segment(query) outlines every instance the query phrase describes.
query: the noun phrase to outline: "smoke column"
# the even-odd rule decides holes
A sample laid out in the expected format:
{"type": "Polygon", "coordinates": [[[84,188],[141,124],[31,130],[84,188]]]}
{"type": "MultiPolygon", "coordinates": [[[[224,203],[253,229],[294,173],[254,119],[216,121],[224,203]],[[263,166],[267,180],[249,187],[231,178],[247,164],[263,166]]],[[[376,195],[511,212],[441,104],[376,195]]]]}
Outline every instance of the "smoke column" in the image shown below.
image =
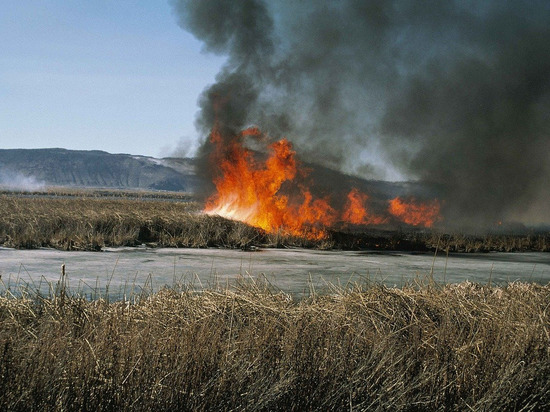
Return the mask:
{"type": "MultiPolygon", "coordinates": [[[[216,78],[216,83],[208,87],[199,98],[198,130],[206,137],[216,120],[224,136],[255,124],[273,138],[289,137],[303,158],[347,172],[373,178],[418,180],[435,191],[444,201],[444,217],[449,224],[477,226],[494,224],[498,220],[520,220],[527,223],[550,222],[550,77],[550,3],[546,1],[367,1],[363,0],[266,2],[259,0],[229,1],[219,0],[179,1],[172,2],[179,24],[203,42],[205,51],[227,56],[227,62],[216,78]]],[[[206,140],[202,147],[203,154],[209,150],[206,140]]]]}

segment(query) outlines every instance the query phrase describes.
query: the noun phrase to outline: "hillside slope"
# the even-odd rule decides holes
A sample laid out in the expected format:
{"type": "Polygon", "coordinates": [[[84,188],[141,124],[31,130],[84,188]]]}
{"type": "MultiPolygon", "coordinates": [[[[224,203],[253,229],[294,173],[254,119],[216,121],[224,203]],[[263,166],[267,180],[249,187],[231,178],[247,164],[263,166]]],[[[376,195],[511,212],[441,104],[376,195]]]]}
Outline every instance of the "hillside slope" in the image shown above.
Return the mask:
{"type": "Polygon", "coordinates": [[[197,180],[192,159],[159,159],[142,156],[134,156],[126,154],[112,154],[101,151],[79,151],[53,148],[55,149],[0,149],[0,186],[28,188],[47,186],[92,187],[126,189],[164,190],[193,192],[197,186],[197,180]]]}
{"type": "MultiPolygon", "coordinates": [[[[193,193],[201,198],[212,193],[214,186],[206,177],[202,179],[195,171],[195,159],[187,158],[157,158],[124,154],[112,154],[102,151],[82,151],[53,148],[47,149],[0,149],[0,188],[35,190],[49,186],[124,189],[161,190],[193,193]]],[[[434,196],[428,189],[417,183],[409,182],[392,182],[369,180],[347,175],[322,166],[305,163],[303,167],[310,171],[300,183],[310,187],[318,197],[330,196],[336,207],[341,207],[346,200],[346,195],[352,187],[367,193],[374,209],[379,202],[381,207],[385,207],[387,199],[402,195],[414,195],[422,197],[434,196]]]]}

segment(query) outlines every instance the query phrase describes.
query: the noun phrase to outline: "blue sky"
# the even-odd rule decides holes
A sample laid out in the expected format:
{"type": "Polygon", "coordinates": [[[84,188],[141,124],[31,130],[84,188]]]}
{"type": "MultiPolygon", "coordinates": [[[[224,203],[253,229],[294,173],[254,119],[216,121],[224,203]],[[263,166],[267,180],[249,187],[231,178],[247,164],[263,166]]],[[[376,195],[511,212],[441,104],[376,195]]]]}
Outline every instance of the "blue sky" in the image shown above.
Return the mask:
{"type": "Polygon", "coordinates": [[[58,147],[152,156],[166,156],[178,147],[184,151],[196,144],[198,137],[193,124],[197,109],[197,98],[206,85],[212,83],[224,60],[220,57],[201,52],[201,43],[179,27],[168,0],[146,1],[113,0],[75,1],[49,0],[11,0],[3,4],[0,16],[0,148],[33,148],[58,147]]]}

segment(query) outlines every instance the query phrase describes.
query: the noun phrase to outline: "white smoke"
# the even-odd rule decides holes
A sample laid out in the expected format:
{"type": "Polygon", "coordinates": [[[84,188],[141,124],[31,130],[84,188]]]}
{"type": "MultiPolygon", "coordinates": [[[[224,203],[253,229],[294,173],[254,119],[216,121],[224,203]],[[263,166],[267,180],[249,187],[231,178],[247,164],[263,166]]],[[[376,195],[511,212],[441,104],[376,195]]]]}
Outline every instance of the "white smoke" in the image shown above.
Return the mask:
{"type": "Polygon", "coordinates": [[[45,183],[36,179],[35,177],[31,176],[26,176],[20,173],[9,170],[0,170],[0,189],[4,190],[17,191],[30,191],[28,192],[43,190],[45,187],[45,183]]]}

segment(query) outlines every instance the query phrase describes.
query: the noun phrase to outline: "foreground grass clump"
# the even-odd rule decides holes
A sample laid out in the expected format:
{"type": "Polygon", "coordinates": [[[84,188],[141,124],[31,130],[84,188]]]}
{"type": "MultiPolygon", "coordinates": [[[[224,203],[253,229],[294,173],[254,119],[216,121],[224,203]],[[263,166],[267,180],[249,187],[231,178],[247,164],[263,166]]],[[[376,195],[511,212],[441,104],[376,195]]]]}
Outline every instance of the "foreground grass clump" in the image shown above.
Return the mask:
{"type": "Polygon", "coordinates": [[[0,410],[8,410],[276,410],[387,410],[410,411],[437,410],[549,410],[550,402],[550,286],[515,283],[500,288],[464,283],[442,287],[428,286],[395,289],[377,285],[346,291],[338,290],[331,296],[313,296],[297,301],[254,284],[230,290],[184,291],[164,290],[133,303],[90,301],[62,295],[50,299],[0,297],[0,410]]]}

